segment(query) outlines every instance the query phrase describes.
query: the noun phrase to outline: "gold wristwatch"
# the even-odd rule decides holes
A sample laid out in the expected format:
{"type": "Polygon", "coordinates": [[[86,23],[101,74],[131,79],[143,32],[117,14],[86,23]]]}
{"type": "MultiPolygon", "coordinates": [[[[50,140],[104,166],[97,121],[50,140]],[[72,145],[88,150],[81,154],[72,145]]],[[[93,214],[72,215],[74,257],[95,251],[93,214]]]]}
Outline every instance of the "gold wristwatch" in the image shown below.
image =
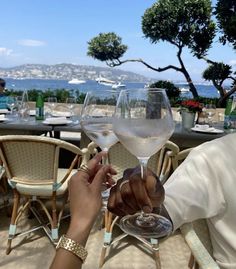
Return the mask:
{"type": "Polygon", "coordinates": [[[68,238],[64,235],[62,235],[56,247],[56,249],[62,248],[71,252],[83,261],[82,262],[83,264],[88,254],[87,250],[82,246],[73,240],[69,238],[68,238]]]}

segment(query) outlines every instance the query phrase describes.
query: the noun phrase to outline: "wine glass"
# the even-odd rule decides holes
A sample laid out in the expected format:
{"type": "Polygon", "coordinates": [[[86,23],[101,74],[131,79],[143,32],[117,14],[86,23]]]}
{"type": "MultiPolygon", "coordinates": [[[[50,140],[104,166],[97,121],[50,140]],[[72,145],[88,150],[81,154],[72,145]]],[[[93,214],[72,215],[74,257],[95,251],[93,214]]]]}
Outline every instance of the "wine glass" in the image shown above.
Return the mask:
{"type": "Polygon", "coordinates": [[[13,110],[17,104],[17,102],[16,97],[12,96],[8,96],[10,97],[7,97],[7,105],[10,110],[10,114],[12,115],[13,114],[13,110]]]}
{"type": "Polygon", "coordinates": [[[213,104],[206,104],[204,108],[205,113],[208,120],[209,127],[210,126],[212,126],[213,120],[213,118],[216,113],[216,106],[213,104]]]}
{"type": "Polygon", "coordinates": [[[53,114],[53,110],[54,112],[57,102],[57,97],[53,96],[49,97],[48,96],[47,102],[48,100],[48,104],[50,111],[49,115],[50,113],[51,117],[53,114]]]}
{"type": "Polygon", "coordinates": [[[18,117],[19,115],[20,120],[27,121],[29,117],[29,109],[30,109],[28,101],[28,94],[27,90],[25,90],[22,95],[23,96],[18,96],[17,99],[18,113],[18,117]]]}
{"type": "Polygon", "coordinates": [[[118,140],[116,136],[113,131],[112,125],[115,109],[117,97],[117,92],[110,90],[104,90],[102,91],[89,91],[86,95],[81,113],[81,118],[80,122],[82,128],[89,138],[93,141],[104,151],[108,152],[109,148],[117,142],[118,140]]]}
{"type": "MultiPolygon", "coordinates": [[[[100,90],[95,91],[91,91],[87,92],[82,109],[81,114],[80,123],[83,130],[89,138],[97,144],[103,151],[108,152],[109,148],[113,145],[118,142],[118,138],[116,136],[113,131],[113,118],[115,110],[117,98],[117,92],[112,90],[100,90]]],[[[108,198],[109,194],[109,190],[102,192],[103,199],[108,198]]],[[[107,158],[103,158],[103,164],[107,164],[107,158]]]]}
{"type": "Polygon", "coordinates": [[[78,120],[75,119],[75,113],[74,111],[75,105],[77,102],[77,98],[75,97],[68,97],[67,99],[66,97],[66,102],[68,109],[69,107],[70,113],[71,119],[72,119],[74,123],[78,123],[78,120]]]}
{"type": "MultiPolygon", "coordinates": [[[[113,122],[113,128],[114,132],[120,141],[130,152],[138,158],[141,168],[141,176],[144,181],[148,159],[154,154],[160,150],[173,133],[174,129],[174,123],[168,98],[164,89],[145,88],[143,89],[122,90],[118,98],[117,103],[116,110],[113,122]]],[[[135,214],[123,217],[120,222],[120,228],[127,233],[135,236],[140,235],[147,238],[157,238],[169,234],[172,229],[172,225],[170,221],[162,216],[151,213],[150,215],[143,212],[139,212],[135,214]]]]}

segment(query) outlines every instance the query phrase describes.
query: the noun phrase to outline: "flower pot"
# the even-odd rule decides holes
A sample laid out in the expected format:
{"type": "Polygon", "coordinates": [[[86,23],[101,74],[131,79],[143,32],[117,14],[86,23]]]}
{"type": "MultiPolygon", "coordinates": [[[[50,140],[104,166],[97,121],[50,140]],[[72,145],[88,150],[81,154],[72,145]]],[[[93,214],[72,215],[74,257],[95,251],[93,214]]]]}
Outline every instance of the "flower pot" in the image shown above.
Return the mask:
{"type": "Polygon", "coordinates": [[[181,111],[182,121],[182,126],[184,129],[188,129],[187,130],[192,128],[193,126],[194,128],[195,122],[196,113],[184,111],[181,111]]]}

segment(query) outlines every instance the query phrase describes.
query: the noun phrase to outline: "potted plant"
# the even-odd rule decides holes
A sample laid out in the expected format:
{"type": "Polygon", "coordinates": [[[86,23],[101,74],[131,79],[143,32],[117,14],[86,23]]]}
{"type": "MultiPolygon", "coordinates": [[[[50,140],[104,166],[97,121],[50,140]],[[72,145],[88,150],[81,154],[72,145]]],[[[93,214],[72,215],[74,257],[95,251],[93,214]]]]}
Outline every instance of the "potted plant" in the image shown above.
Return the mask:
{"type": "Polygon", "coordinates": [[[191,100],[183,100],[180,104],[180,108],[179,110],[181,114],[182,118],[182,125],[184,129],[189,129],[193,127],[194,127],[196,117],[202,110],[202,104],[199,102],[193,99],[189,99],[191,100]]]}

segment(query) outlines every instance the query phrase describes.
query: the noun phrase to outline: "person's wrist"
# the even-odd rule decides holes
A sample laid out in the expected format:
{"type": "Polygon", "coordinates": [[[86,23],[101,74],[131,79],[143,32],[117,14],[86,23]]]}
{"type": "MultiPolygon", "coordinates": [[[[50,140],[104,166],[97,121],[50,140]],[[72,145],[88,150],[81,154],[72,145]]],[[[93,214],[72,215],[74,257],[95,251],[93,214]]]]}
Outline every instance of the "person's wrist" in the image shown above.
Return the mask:
{"type": "Polygon", "coordinates": [[[79,243],[83,245],[85,245],[93,224],[91,221],[83,220],[81,219],[77,221],[72,219],[68,230],[66,234],[68,237],[79,243]]]}

